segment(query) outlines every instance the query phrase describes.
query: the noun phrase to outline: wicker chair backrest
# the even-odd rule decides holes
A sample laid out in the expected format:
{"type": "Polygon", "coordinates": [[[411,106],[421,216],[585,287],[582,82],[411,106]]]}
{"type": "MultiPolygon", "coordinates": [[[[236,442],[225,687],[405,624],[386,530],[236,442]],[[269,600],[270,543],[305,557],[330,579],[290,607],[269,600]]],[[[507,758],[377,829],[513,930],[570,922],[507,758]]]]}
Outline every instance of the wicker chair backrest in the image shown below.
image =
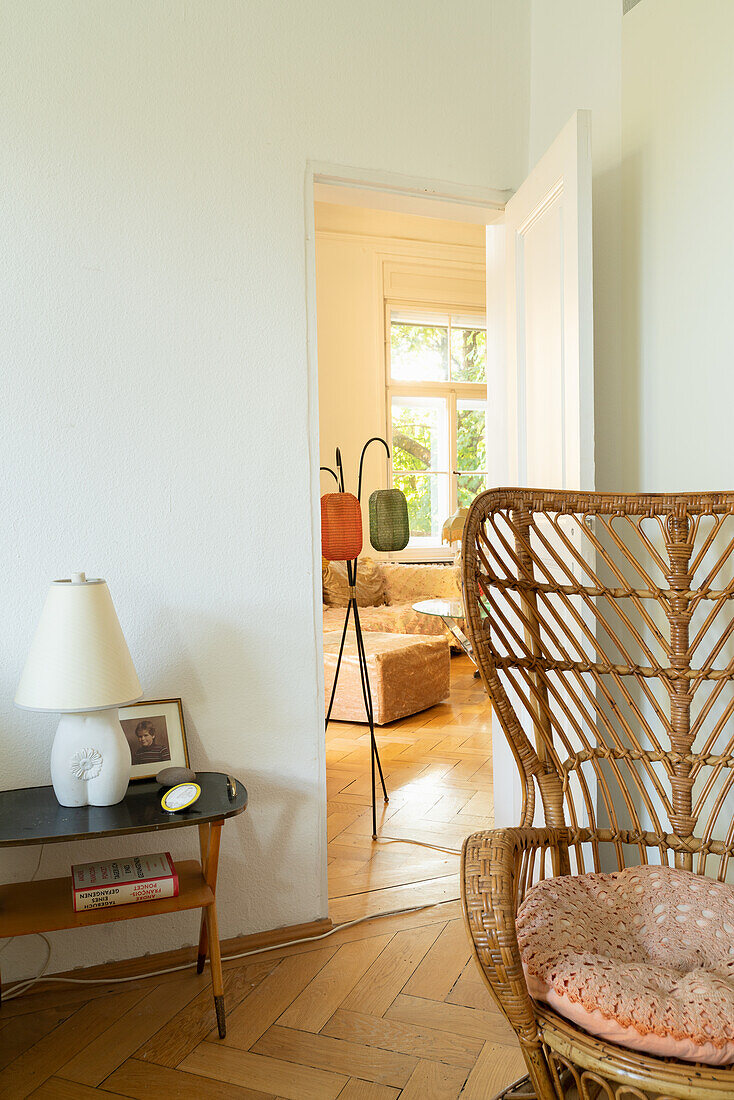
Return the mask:
{"type": "Polygon", "coordinates": [[[462,572],[467,628],[485,684],[520,771],[523,794],[522,825],[533,824],[537,792],[547,825],[569,828],[579,870],[611,868],[600,859],[599,842],[611,840],[618,867],[651,860],[669,863],[673,852],[677,866],[725,879],[734,849],[734,493],[643,495],[581,493],[508,488],[488,491],[474,501],[464,531],[462,572]]]}

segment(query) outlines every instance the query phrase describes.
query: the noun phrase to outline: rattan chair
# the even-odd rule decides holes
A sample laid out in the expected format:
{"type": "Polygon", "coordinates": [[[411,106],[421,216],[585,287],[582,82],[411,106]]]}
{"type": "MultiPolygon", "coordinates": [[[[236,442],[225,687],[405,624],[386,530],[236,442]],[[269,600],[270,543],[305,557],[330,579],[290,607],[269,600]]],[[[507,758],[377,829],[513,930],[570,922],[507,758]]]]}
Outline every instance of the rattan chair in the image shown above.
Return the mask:
{"type": "Polygon", "coordinates": [[[730,882],[734,868],[734,493],[639,495],[500,489],[478,496],[467,519],[463,548],[463,579],[467,630],[493,709],[519,769],[523,805],[518,826],[477,833],[465,841],[462,879],[464,912],[476,955],[491,994],[517,1033],[530,1077],[501,1096],[619,1100],[722,1100],[734,1098],[734,1067],[713,1067],[647,1056],[597,1039],[528,996],[515,929],[516,910],[535,881],[545,877],[660,862],[730,882]]]}

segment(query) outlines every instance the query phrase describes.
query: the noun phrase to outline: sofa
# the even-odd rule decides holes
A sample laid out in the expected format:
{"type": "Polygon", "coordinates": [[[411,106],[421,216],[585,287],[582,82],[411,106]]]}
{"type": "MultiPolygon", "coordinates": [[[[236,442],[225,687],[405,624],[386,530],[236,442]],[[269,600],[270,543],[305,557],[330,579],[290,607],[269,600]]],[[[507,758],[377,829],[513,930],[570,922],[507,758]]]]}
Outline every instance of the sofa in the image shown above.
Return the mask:
{"type": "MultiPolygon", "coordinates": [[[[411,634],[435,636],[446,635],[455,650],[458,646],[440,617],[413,612],[412,603],[433,598],[461,599],[461,587],[458,565],[426,564],[413,564],[376,561],[366,557],[359,560],[357,575],[357,599],[362,630],[396,634],[411,634]]],[[[323,562],[322,572],[324,632],[342,630],[348,595],[345,564],[340,562],[323,562]]]]}

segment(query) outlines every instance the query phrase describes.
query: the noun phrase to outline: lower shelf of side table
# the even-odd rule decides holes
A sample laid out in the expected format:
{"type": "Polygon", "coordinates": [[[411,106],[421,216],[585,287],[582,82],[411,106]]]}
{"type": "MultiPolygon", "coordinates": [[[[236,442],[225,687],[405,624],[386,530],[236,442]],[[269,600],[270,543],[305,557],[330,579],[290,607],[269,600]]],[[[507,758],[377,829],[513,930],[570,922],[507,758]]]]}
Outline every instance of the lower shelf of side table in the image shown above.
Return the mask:
{"type": "Polygon", "coordinates": [[[66,877],[0,885],[0,938],[94,925],[210,906],[214,899],[213,892],[204,879],[200,864],[194,860],[177,863],[176,868],[179,878],[179,896],[76,912],[73,908],[71,877],[66,877]]]}

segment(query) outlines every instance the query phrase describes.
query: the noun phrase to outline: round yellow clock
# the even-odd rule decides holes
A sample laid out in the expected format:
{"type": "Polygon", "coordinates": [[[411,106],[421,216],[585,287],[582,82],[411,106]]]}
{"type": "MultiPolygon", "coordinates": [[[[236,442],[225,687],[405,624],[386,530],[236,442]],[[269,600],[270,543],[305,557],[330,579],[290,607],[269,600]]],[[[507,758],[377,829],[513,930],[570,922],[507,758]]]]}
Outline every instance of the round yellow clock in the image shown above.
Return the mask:
{"type": "Polygon", "coordinates": [[[196,782],[184,782],[170,788],[161,798],[161,805],[164,810],[171,813],[179,812],[189,807],[198,800],[201,794],[201,787],[196,782]]]}

